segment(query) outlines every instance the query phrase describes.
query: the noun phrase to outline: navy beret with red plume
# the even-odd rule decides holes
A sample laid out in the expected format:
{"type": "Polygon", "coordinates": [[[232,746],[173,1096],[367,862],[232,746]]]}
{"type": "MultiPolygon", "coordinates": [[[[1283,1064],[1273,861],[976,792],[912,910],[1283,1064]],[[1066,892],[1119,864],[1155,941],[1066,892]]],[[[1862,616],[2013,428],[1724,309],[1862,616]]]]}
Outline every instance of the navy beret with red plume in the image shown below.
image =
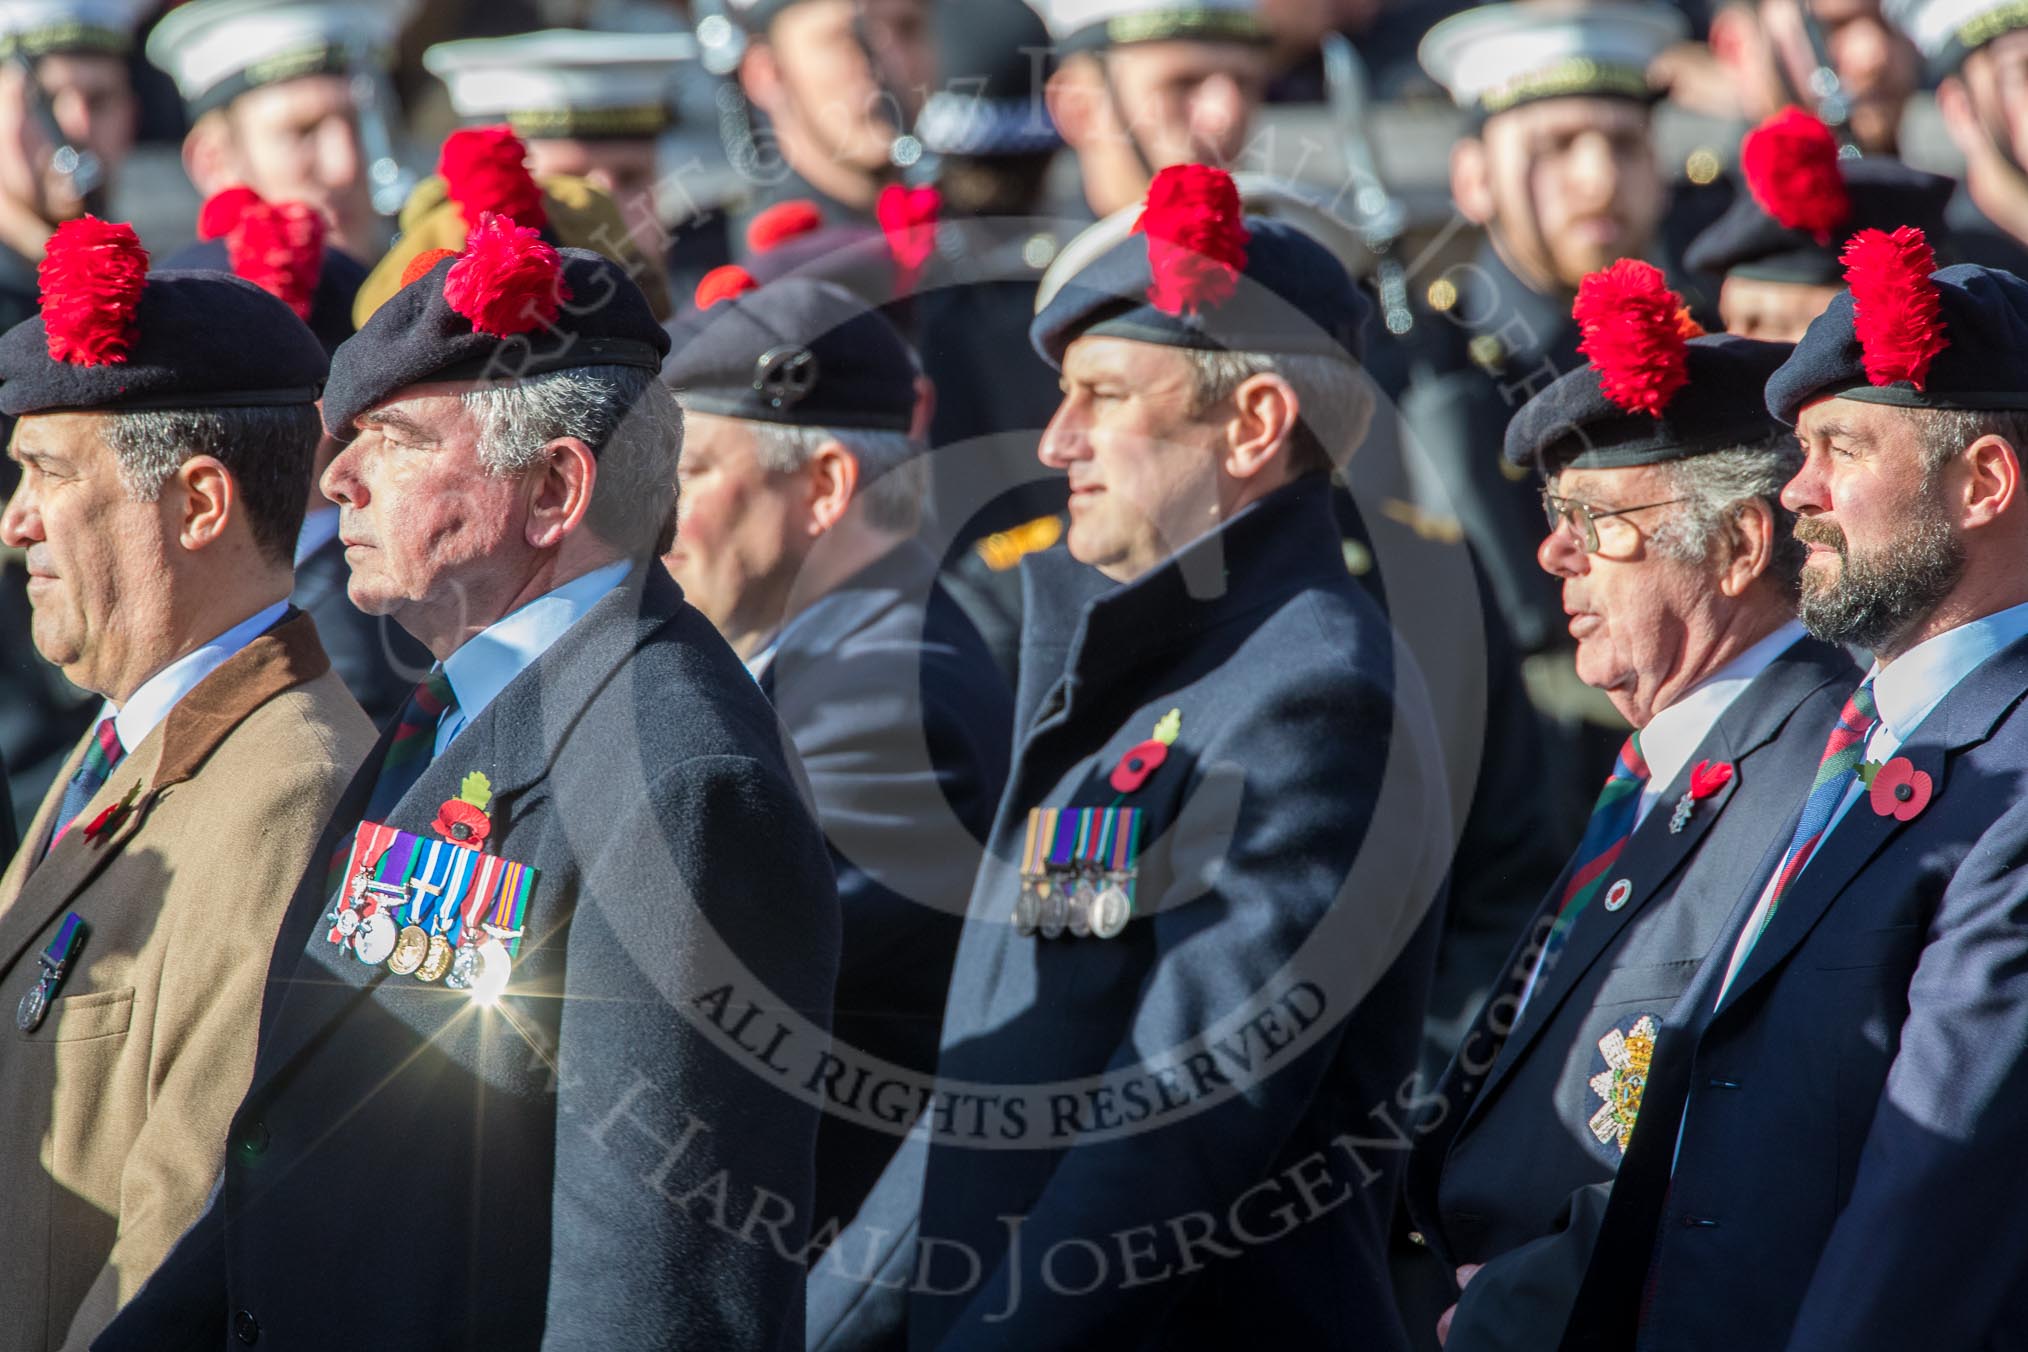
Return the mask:
{"type": "Polygon", "coordinates": [[[148,270],[148,257],[131,226],[86,216],[63,224],[52,234],[39,267],[41,312],[0,335],[0,413],[13,416],[62,410],[129,410],[309,404],[317,398],[328,366],[324,351],[300,319],[280,300],[250,282],[217,271],[148,270]]]}
{"type": "Polygon", "coordinates": [[[2008,272],[1963,264],[1938,270],[1922,232],[1906,226],[1894,231],[1862,231],[1846,247],[1848,286],[1809,327],[1791,359],[1770,380],[1765,397],[1770,413],[1791,425],[1804,405],[1824,396],[1907,407],[1996,411],[2028,408],[2028,283],[2008,272]]]}
{"type": "Polygon", "coordinates": [[[1286,222],[1243,217],[1237,188],[1226,172],[1200,164],[1167,168],[1156,174],[1134,230],[1067,278],[1037,314],[1030,328],[1031,343],[1055,367],[1071,342],[1083,335],[1107,335],[1180,348],[1293,354],[1314,353],[1356,359],[1363,353],[1363,331],[1372,307],[1335,256],[1318,240],[1286,222]]]}

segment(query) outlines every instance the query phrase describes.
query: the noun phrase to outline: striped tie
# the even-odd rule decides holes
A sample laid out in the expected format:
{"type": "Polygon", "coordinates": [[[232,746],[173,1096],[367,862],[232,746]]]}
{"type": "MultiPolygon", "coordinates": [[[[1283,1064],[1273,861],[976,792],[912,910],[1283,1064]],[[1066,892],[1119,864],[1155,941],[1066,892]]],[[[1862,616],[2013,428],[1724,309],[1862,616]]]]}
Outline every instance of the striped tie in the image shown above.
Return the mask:
{"type": "Polygon", "coordinates": [[[55,830],[50,841],[51,848],[62,837],[77,816],[103,786],[113,770],[125,756],[125,750],[118,737],[114,718],[108,717],[101,721],[78,769],[67,785],[59,808],[55,830]]]}
{"type": "Polygon", "coordinates": [[[1525,983],[1520,1006],[1525,1008],[1540,977],[1555,963],[1579,915],[1601,891],[1605,879],[1633,831],[1642,793],[1651,775],[1635,731],[1625,740],[1609,777],[1599,793],[1576,854],[1570,878],[1559,901],[1557,915],[1538,962],[1525,983]]]}
{"type": "Polygon", "coordinates": [[[1790,844],[1776,876],[1776,881],[1750,940],[1732,962],[1735,973],[1766,928],[1786,891],[1806,866],[1830,826],[1835,811],[1850,786],[1851,778],[1861,763],[1870,734],[1878,718],[1869,680],[1854,690],[1831,733],[1790,844]]]}
{"type": "Polygon", "coordinates": [[[432,761],[434,742],[442,717],[458,706],[446,674],[440,667],[432,670],[412,693],[401,712],[368,804],[367,820],[383,822],[432,761]]]}

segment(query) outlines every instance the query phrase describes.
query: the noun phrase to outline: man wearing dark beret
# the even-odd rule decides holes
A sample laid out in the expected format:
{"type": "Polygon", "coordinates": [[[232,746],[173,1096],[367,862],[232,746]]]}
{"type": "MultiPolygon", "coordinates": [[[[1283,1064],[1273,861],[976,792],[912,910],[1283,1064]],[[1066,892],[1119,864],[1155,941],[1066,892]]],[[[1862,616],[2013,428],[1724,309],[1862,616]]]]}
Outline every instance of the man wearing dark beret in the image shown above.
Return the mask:
{"type": "Polygon", "coordinates": [[[291,1349],[780,1346],[796,1336],[818,1109],[795,1091],[825,1042],[839,942],[831,870],[767,703],[732,653],[657,566],[672,516],[681,415],[657,376],[668,338],[620,266],[489,214],[459,255],[423,255],[403,287],[337,352],[323,406],[326,430],[348,443],[323,478],[340,506],[355,603],[395,618],[439,659],[345,795],[301,877],[275,950],[253,1083],[230,1125],[227,1166],[213,1205],[99,1346],[159,1350],[271,1342],[291,1349]],[[412,1280],[377,1282],[394,1250],[414,1258],[412,1280]]]}
{"type": "Polygon", "coordinates": [[[686,411],[676,542],[664,559],[672,575],[742,657],[783,720],[805,769],[838,878],[843,937],[827,1094],[817,1153],[816,1223],[849,1220],[906,1132],[914,1102],[861,1068],[886,1063],[932,1075],[960,916],[1006,778],[1012,695],[974,628],[936,582],[936,560],[916,538],[927,488],[925,449],[914,437],[920,376],[914,355],[888,321],[837,286],[790,277],[694,311],[676,326],[667,378],[686,411]]]}
{"type": "Polygon", "coordinates": [[[20,1352],[86,1345],[140,1287],[205,1205],[231,1115],[249,1080],[267,965],[293,881],[315,858],[316,837],[372,746],[372,729],[331,668],[310,619],[290,606],[291,558],[318,429],[315,403],[328,366],[324,352],[288,307],[248,282],[213,272],[148,271],[133,229],[86,216],[57,229],[41,266],[42,313],[0,336],[0,410],[13,422],[8,452],[24,477],[0,517],[0,542],[26,553],[37,652],[105,702],[96,726],[71,753],[0,883],[0,993],[15,1025],[0,1044],[0,1225],[13,1238],[0,1279],[0,1348],[20,1352]]]}
{"type": "Polygon", "coordinates": [[[1798,108],[1778,112],[1744,136],[1740,159],[1744,187],[1724,214],[1691,241],[1684,263],[1694,271],[1722,278],[1717,305],[1728,334],[1793,344],[1843,288],[1840,254],[1848,238],[1861,229],[1912,225],[1922,229],[1936,247],[1945,247],[1944,209],[1954,187],[1952,179],[1916,170],[1888,158],[1842,159],[1837,139],[1824,123],[1798,108]]]}
{"type": "Polygon", "coordinates": [[[1324,448],[1356,445],[1372,405],[1355,362],[1366,304],[1328,251],[1297,229],[1240,215],[1238,191],[1222,171],[1190,165],[1156,175],[1142,229],[1099,254],[1037,314],[1032,341],[1064,373],[1065,395],[1039,453],[1070,476],[1068,547],[1029,556],[1013,772],[966,911],[937,1072],[920,1124],[849,1227],[812,1271],[811,1345],[861,1346],[882,1338],[918,1347],[1401,1346],[1383,1253],[1400,1160],[1397,1147],[1365,1149],[1410,1098],[1450,825],[1442,771],[1420,678],[1343,562],[1324,448]]]}
{"type": "Polygon", "coordinates": [[[1697,1349],[1966,1349],[2007,1345],[2028,1318],[2028,1244],[2017,1158],[2028,1120],[2028,998],[2019,975],[2028,961],[2028,815],[2021,784],[2028,753],[2028,514],[2019,449],[2028,439],[2021,352],[2028,346],[2028,282],[1971,265],[1936,271],[1919,231],[1863,232],[1848,245],[1847,287],[1767,384],[1768,411],[1795,428],[1806,458],[1781,495],[1807,547],[1800,615],[1815,637],[1871,650],[1874,663],[1828,736],[1812,781],[1796,784],[1781,838],[1732,902],[1731,919],[1654,1046],[1640,1118],[1600,1230],[1565,1347],[1697,1349]]]}
{"type": "Polygon", "coordinates": [[[1726,336],[1683,336],[1681,301],[1652,266],[1629,260],[1584,280],[1575,307],[1587,362],[1525,405],[1506,436],[1509,460],[1544,473],[1549,529],[1537,557],[1561,582],[1581,679],[1606,692],[1633,728],[1599,793],[1585,835],[1510,956],[1502,983],[1478,1015],[1444,1078],[1410,1166],[1407,1198],[1418,1235],[1464,1288],[1443,1326],[1447,1350],[1553,1348],[1588,1258],[1591,1233],[1637,1120],[1640,1080],[1657,1031],[1722,929],[1733,901],[1815,768],[1824,738],[1859,674],[1843,650],[1806,636],[1794,615],[1803,552],[1776,495],[1801,461],[1786,431],[1767,414],[1759,392],[1791,347],[1726,336]]]}

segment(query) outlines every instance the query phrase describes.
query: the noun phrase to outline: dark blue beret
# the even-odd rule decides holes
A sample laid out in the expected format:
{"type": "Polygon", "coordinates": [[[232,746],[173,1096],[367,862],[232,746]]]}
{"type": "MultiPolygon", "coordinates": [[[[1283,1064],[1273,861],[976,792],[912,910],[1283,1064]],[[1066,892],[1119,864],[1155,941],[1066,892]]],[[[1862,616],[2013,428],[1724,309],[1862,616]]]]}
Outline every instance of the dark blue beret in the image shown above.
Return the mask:
{"type": "MultiPolygon", "coordinates": [[[[329,354],[355,331],[352,316],[353,301],[368,272],[365,266],[345,252],[327,247],[324,252],[308,326],[329,354]]],[[[195,242],[171,256],[162,266],[166,269],[200,269],[231,272],[226,242],[222,239],[195,242]]]]}
{"type": "Polygon", "coordinates": [[[1722,335],[1691,338],[1687,345],[1688,382],[1670,399],[1661,418],[1625,410],[1604,396],[1596,369],[1588,363],[1562,376],[1531,399],[1510,422],[1505,435],[1505,456],[1511,464],[1555,473],[1565,468],[1616,468],[1674,461],[1760,441],[1781,431],[1762,403],[1762,389],[1793,350],[1793,345],[1722,335]]]}
{"type": "Polygon", "coordinates": [[[1175,316],[1151,304],[1147,294],[1153,282],[1147,235],[1129,234],[1068,279],[1030,323],[1032,345],[1051,365],[1060,368],[1065,350],[1074,339],[1088,334],[1116,336],[1154,344],[1198,350],[1330,355],[1354,360],[1364,354],[1364,329],[1372,307],[1335,256],[1312,236],[1283,221],[1247,217],[1246,262],[1236,291],[1223,303],[1175,316]]]}
{"type": "Polygon", "coordinates": [[[1802,406],[1824,395],[1905,407],[1987,411],[2028,409],[2028,282],[2001,270],[1966,264],[1949,267],[1932,274],[1940,299],[1940,320],[1949,344],[1932,360],[1921,392],[1905,380],[1877,387],[1868,380],[1854,326],[1852,292],[1844,291],[1810,325],[1790,359],[1775,372],[1766,387],[1766,409],[1784,424],[1793,425],[1802,406]]]}
{"type": "Polygon", "coordinates": [[[918,366],[911,349],[894,326],[855,295],[830,282],[790,276],[685,315],[672,325],[673,351],[663,375],[688,409],[721,416],[813,427],[908,430],[915,406],[918,366]]]}
{"type": "Polygon", "coordinates": [[[352,421],[408,386],[437,381],[506,381],[568,369],[609,364],[658,371],[671,343],[642,291],[619,264],[586,249],[560,249],[569,297],[553,321],[528,333],[503,338],[476,332],[471,321],[451,307],[444,294],[445,280],[456,258],[443,258],[375,310],[365,325],[334,352],[323,408],[326,431],[344,441],[357,434],[352,421]]]}
{"type": "Polygon", "coordinates": [[[1693,240],[1684,256],[1687,267],[1700,272],[1776,282],[1843,287],[1843,268],[1839,258],[1847,238],[1866,227],[1890,231],[1901,225],[1918,226],[1939,250],[1948,248],[1944,209],[1956,187],[1953,179],[1913,169],[1889,158],[1867,158],[1839,163],[1852,209],[1847,221],[1820,244],[1811,233],[1784,227],[1756,203],[1750,192],[1742,188],[1727,211],[1693,240]]]}
{"type": "Polygon", "coordinates": [[[252,283],[221,272],[166,270],[148,275],[136,309],[132,340],[125,361],[87,367],[51,358],[41,315],[24,320],[0,336],[0,412],[10,417],[63,410],[132,410],[293,405],[314,403],[324,383],[329,359],[310,331],[284,303],[252,283]]]}

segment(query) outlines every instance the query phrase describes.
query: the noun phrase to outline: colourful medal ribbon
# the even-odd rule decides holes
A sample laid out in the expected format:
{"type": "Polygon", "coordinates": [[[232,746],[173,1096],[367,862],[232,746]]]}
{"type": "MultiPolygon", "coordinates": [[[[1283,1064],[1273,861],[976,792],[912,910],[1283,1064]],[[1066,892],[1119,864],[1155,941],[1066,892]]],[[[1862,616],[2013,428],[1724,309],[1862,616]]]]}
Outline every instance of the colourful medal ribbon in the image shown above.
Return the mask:
{"type": "Polygon", "coordinates": [[[60,976],[74,953],[84,927],[84,921],[74,911],[65,914],[57,932],[40,956],[40,961],[51,976],[60,976]]]}
{"type": "Polygon", "coordinates": [[[1122,887],[1128,899],[1131,911],[1134,900],[1137,880],[1134,869],[1134,861],[1138,855],[1138,843],[1143,820],[1141,808],[1125,809],[1127,817],[1127,830],[1116,840],[1113,861],[1113,871],[1122,875],[1122,887]]]}
{"type": "Polygon", "coordinates": [[[1077,822],[1074,816],[1066,816],[1061,809],[1050,809],[1054,819],[1053,840],[1048,862],[1052,869],[1066,868],[1071,862],[1074,854],[1077,822]]]}

